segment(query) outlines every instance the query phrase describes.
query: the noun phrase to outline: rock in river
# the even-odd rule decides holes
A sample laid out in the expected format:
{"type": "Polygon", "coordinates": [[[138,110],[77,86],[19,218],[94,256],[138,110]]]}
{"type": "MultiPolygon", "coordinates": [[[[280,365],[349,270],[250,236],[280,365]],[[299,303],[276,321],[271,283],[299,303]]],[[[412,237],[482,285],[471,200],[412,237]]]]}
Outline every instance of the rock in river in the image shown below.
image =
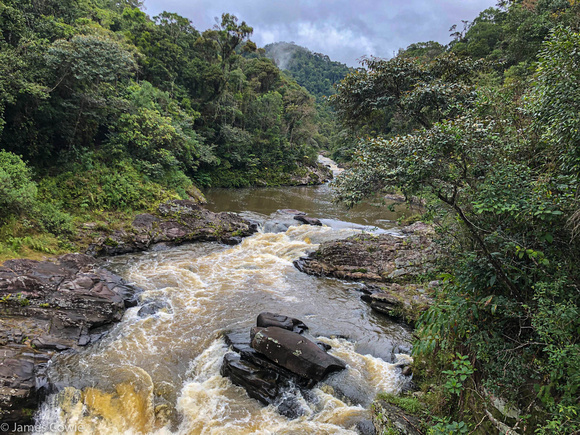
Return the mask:
{"type": "Polygon", "coordinates": [[[295,220],[301,222],[308,225],[318,226],[322,226],[322,224],[320,220],[316,218],[314,218],[307,216],[301,215],[297,215],[292,218],[295,220]]]}
{"type": "Polygon", "coordinates": [[[308,328],[301,320],[282,315],[268,312],[263,312],[258,315],[257,320],[257,326],[265,328],[272,326],[280,327],[281,328],[299,333],[301,333],[308,329],[308,328]]]}
{"type": "Polygon", "coordinates": [[[266,328],[255,327],[251,347],[277,364],[304,378],[319,381],[323,379],[331,372],[345,369],[346,365],[340,360],[321,349],[316,343],[297,333],[273,326],[266,328]]]}
{"type": "Polygon", "coordinates": [[[235,384],[243,387],[249,396],[267,405],[274,404],[280,413],[290,418],[296,418],[304,413],[297,396],[299,390],[303,396],[308,397],[308,389],[332,372],[346,368],[345,363],[329,354],[314,342],[297,331],[303,332],[309,328],[300,320],[277,314],[265,312],[258,315],[258,327],[252,328],[251,334],[251,345],[245,333],[232,333],[225,336],[226,341],[233,351],[226,354],[220,371],[222,375],[227,377],[235,384]]]}
{"type": "Polygon", "coordinates": [[[79,348],[100,339],[110,325],[120,320],[126,307],[136,305],[136,289],[129,286],[118,276],[101,267],[101,261],[83,254],[68,254],[51,261],[37,261],[20,259],[6,261],[0,269],[0,308],[2,315],[0,321],[0,421],[26,424],[30,419],[47,384],[45,373],[47,364],[51,357],[60,351],[79,348]]]}
{"type": "Polygon", "coordinates": [[[155,214],[143,214],[137,215],[129,228],[105,232],[98,237],[94,243],[90,245],[87,253],[98,256],[116,255],[146,250],[158,244],[177,245],[188,242],[203,241],[217,241],[229,244],[241,243],[242,237],[249,236],[257,231],[257,226],[233,213],[214,213],[189,200],[174,200],[160,205],[155,214]]]}
{"type": "Polygon", "coordinates": [[[342,279],[363,280],[382,282],[398,282],[411,281],[415,276],[423,275],[432,270],[436,257],[436,252],[428,227],[423,224],[417,223],[410,227],[405,227],[402,231],[408,236],[399,237],[388,234],[373,235],[366,233],[359,234],[345,239],[326,242],[320,245],[318,250],[294,262],[295,266],[300,270],[311,275],[324,276],[331,276],[342,279]]]}
{"type": "Polygon", "coordinates": [[[369,284],[366,291],[369,295],[362,297],[371,304],[372,309],[395,318],[401,318],[411,323],[416,319],[419,313],[432,302],[429,293],[430,285],[424,285],[421,281],[433,271],[437,260],[437,250],[433,240],[434,230],[420,221],[410,226],[401,229],[405,237],[399,237],[389,234],[374,235],[363,233],[345,239],[326,242],[322,243],[318,250],[294,262],[295,267],[308,274],[319,276],[330,276],[342,279],[363,281],[369,284]]]}

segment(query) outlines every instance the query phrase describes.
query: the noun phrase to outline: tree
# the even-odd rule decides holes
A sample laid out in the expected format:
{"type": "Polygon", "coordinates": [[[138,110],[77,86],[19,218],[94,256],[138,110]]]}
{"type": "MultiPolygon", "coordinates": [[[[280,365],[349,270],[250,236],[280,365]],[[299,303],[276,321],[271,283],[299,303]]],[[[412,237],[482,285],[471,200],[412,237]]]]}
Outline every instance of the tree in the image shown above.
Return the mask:
{"type": "Polygon", "coordinates": [[[221,17],[221,22],[215,25],[213,29],[203,33],[204,38],[214,41],[218,47],[221,60],[221,65],[222,71],[226,72],[232,62],[232,56],[241,43],[249,38],[253,32],[253,28],[247,25],[245,21],[238,25],[238,18],[228,13],[224,13],[221,17]]]}
{"type": "Polygon", "coordinates": [[[340,119],[353,128],[369,123],[378,133],[387,134],[394,128],[397,133],[408,132],[418,127],[428,128],[435,122],[453,116],[458,105],[468,104],[473,95],[473,80],[477,72],[482,70],[485,65],[483,62],[460,58],[452,54],[444,54],[427,63],[418,60],[399,57],[387,60],[373,58],[362,61],[367,69],[348,75],[337,87],[338,93],[330,98],[331,103],[335,108],[340,119]]]}
{"type": "MultiPolygon", "coordinates": [[[[574,433],[579,429],[577,396],[580,383],[580,344],[577,338],[580,307],[579,241],[575,233],[578,223],[578,188],[580,184],[579,125],[579,35],[569,29],[557,29],[543,45],[535,74],[524,105],[509,83],[498,87],[474,86],[471,97],[451,110],[433,111],[428,126],[388,138],[379,136],[362,141],[351,170],[336,182],[340,199],[351,205],[366,197],[391,189],[399,189],[408,196],[419,195],[434,201],[430,210],[441,230],[441,242],[450,258],[441,267],[446,281],[434,306],[422,316],[418,329],[419,339],[414,348],[417,358],[426,356],[431,363],[446,365],[450,353],[468,354],[481,376],[475,385],[501,394],[526,409],[543,404],[543,413],[535,427],[537,433],[574,433]]],[[[427,67],[418,66],[419,73],[429,72],[422,81],[413,82],[400,97],[394,92],[398,69],[390,65],[378,73],[372,68],[365,80],[355,81],[341,88],[346,94],[336,98],[351,103],[342,114],[356,119],[362,112],[368,117],[383,109],[382,96],[398,103],[401,113],[416,116],[404,103],[412,95],[421,95],[420,89],[428,87],[437,95],[440,90],[432,85],[434,76],[444,85],[440,91],[446,92],[456,84],[474,84],[467,58],[463,64],[443,56],[427,67]],[[371,101],[362,102],[364,113],[357,105],[358,92],[371,96],[371,101]],[[380,80],[381,73],[391,72],[380,80]]],[[[428,100],[429,104],[448,100],[444,93],[428,100]]]]}
{"type": "Polygon", "coordinates": [[[552,145],[550,159],[563,167],[566,172],[575,175],[580,172],[580,50],[580,34],[565,28],[560,27],[553,30],[549,39],[544,43],[539,55],[539,61],[535,77],[537,84],[527,97],[527,108],[534,121],[534,128],[541,134],[544,141],[552,145]]]}

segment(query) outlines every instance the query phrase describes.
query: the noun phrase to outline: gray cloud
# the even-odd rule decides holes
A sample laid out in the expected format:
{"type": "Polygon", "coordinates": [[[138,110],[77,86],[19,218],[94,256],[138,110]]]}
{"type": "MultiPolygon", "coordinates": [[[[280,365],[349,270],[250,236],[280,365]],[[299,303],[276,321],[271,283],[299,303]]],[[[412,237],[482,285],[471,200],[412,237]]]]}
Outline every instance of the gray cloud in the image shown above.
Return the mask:
{"type": "Polygon", "coordinates": [[[426,0],[389,1],[373,0],[236,0],[145,0],[146,11],[151,17],[165,10],[178,13],[190,19],[198,30],[202,31],[212,27],[223,12],[232,13],[254,28],[253,40],[260,46],[279,41],[292,41],[313,51],[326,54],[332,59],[354,66],[358,65],[357,59],[363,56],[392,57],[400,48],[404,48],[414,42],[434,40],[446,44],[450,41],[448,29],[454,24],[461,24],[461,20],[472,20],[483,10],[496,4],[496,0],[446,0],[437,2],[426,0]]]}

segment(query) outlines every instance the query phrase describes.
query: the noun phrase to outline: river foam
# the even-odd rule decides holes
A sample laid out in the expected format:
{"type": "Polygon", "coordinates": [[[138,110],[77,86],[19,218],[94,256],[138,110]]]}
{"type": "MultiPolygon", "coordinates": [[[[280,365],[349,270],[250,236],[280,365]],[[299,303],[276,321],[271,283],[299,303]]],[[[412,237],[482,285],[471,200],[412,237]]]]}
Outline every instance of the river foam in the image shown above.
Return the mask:
{"type": "Polygon", "coordinates": [[[214,243],[202,243],[167,250],[115,258],[109,266],[143,288],[142,301],[163,302],[164,307],[152,315],[138,316],[139,306],[128,310],[122,322],[101,342],[78,353],[59,356],[50,370],[50,380],[62,390],[48,399],[37,415],[37,423],[43,428],[56,424],[100,434],[136,433],[221,434],[357,434],[357,426],[369,418],[368,409],[370,402],[379,391],[399,392],[405,382],[394,362],[396,352],[408,349],[409,331],[373,313],[360,300],[356,284],[304,275],[293,268],[292,261],[317,247],[321,241],[353,235],[355,229],[336,230],[326,227],[299,226],[282,233],[259,233],[247,238],[239,245],[231,247],[214,243]],[[302,398],[307,414],[292,421],[278,414],[273,406],[265,407],[247,396],[244,390],[219,375],[219,367],[227,348],[221,336],[227,331],[248,331],[260,311],[274,311],[302,319],[310,328],[310,332],[332,346],[331,353],[349,363],[346,371],[334,374],[314,388],[308,398],[302,398]]]}

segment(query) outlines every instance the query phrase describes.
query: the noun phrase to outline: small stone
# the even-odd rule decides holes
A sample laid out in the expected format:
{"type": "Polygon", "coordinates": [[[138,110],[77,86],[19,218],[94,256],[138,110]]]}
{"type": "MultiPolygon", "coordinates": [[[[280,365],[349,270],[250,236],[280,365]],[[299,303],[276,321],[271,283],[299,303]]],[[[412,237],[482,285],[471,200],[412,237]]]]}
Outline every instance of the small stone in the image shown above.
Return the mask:
{"type": "Polygon", "coordinates": [[[303,223],[306,224],[316,226],[322,226],[322,224],[320,220],[315,218],[310,217],[301,215],[297,215],[293,217],[293,219],[303,223]]]}

